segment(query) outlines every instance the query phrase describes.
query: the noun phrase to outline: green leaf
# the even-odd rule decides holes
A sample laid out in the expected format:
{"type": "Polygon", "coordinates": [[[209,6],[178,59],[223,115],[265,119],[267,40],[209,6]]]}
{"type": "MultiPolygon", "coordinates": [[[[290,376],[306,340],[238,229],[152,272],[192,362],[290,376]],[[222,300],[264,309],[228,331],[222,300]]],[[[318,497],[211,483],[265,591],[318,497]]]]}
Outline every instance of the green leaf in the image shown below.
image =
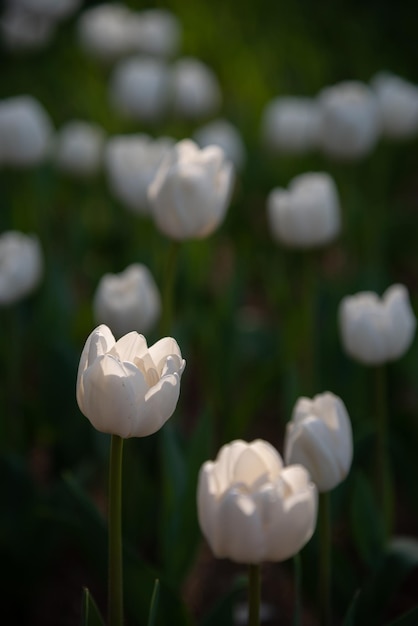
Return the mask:
{"type": "Polygon", "coordinates": [[[81,626],[105,626],[105,623],[95,602],[90,592],[87,588],[83,588],[82,611],[82,617],[81,626]]]}
{"type": "Polygon", "coordinates": [[[355,621],[356,613],[358,602],[360,592],[358,591],[357,590],[350,605],[349,606],[343,622],[342,626],[356,626],[355,621]]]}
{"type": "Polygon", "coordinates": [[[159,594],[159,579],[156,579],[155,582],[153,591],[150,604],[148,623],[148,626],[154,626],[155,624],[157,610],[158,606],[159,594]]]}

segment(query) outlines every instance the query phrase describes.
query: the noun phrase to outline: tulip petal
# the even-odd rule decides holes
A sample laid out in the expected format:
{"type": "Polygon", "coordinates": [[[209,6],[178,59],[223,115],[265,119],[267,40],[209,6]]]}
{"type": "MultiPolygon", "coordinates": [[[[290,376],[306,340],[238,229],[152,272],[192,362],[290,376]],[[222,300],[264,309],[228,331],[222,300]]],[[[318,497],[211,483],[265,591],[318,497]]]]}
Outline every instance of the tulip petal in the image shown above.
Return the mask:
{"type": "Polygon", "coordinates": [[[158,341],[148,349],[150,355],[160,376],[162,375],[165,364],[168,356],[175,355],[183,362],[181,352],[177,342],[174,338],[168,337],[164,337],[158,341]]]}
{"type": "Polygon", "coordinates": [[[264,536],[259,513],[252,498],[232,487],[225,495],[219,504],[218,515],[217,532],[212,540],[211,547],[217,557],[227,557],[239,563],[258,563],[262,560],[264,552],[264,536]]]}
{"type": "Polygon", "coordinates": [[[201,467],[198,479],[197,502],[198,517],[200,526],[204,535],[211,545],[211,538],[215,535],[216,529],[218,503],[220,496],[219,487],[214,470],[214,463],[209,461],[201,467]]]}
{"type": "Polygon", "coordinates": [[[160,379],[158,383],[148,390],[145,396],[145,402],[139,406],[134,420],[132,424],[132,428],[128,436],[131,437],[141,437],[150,435],[159,430],[174,412],[178,401],[180,390],[180,379],[178,374],[171,374],[160,379]]]}
{"type": "Polygon", "coordinates": [[[121,361],[134,363],[135,357],[141,357],[148,351],[147,343],[145,337],[135,331],[132,331],[120,338],[114,345],[113,352],[121,361]]]}
{"type": "Polygon", "coordinates": [[[105,354],[112,348],[115,343],[115,339],[109,328],[103,324],[100,325],[92,331],[86,341],[81,355],[78,369],[76,389],[77,401],[81,409],[83,401],[84,390],[83,375],[84,371],[92,364],[97,356],[105,354]]]}

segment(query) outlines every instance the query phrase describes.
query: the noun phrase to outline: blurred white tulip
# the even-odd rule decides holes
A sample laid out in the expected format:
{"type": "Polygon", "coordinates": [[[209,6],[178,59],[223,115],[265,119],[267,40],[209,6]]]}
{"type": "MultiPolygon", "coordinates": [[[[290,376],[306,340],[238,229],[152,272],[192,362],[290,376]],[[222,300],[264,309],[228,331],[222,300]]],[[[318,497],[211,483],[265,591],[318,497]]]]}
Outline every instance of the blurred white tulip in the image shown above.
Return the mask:
{"type": "Polygon", "coordinates": [[[104,62],[111,62],[132,51],[131,36],[131,30],[132,12],[129,8],[122,4],[114,3],[103,3],[85,10],[79,17],[77,26],[78,36],[80,44],[87,54],[104,62]]]}
{"type": "Polygon", "coordinates": [[[319,143],[324,152],[331,157],[342,160],[355,160],[368,154],[374,147],[379,137],[380,125],[379,111],[376,97],[370,88],[361,82],[353,81],[347,81],[324,89],[319,93],[318,102],[320,113],[320,134],[319,143]]]}
{"type": "Polygon", "coordinates": [[[226,120],[218,119],[211,122],[195,131],[193,138],[198,145],[202,148],[212,145],[217,145],[224,151],[226,158],[230,160],[237,169],[241,169],[244,163],[246,157],[244,144],[240,134],[236,127],[226,120]]]}
{"type": "Polygon", "coordinates": [[[76,11],[81,4],[82,0],[15,0],[13,1],[35,14],[41,15],[57,21],[68,17],[76,11]]]}
{"type": "Polygon", "coordinates": [[[190,140],[182,140],[166,156],[148,190],[148,195],[156,224],[163,233],[174,239],[181,240],[193,238],[203,238],[211,234],[223,220],[230,200],[234,178],[233,165],[225,159],[223,151],[217,146],[210,146],[201,150],[190,140]]]}
{"type": "Polygon", "coordinates": [[[37,287],[41,279],[43,272],[43,258],[41,249],[38,238],[34,235],[29,235],[16,231],[8,231],[0,235],[0,306],[10,305],[22,299],[37,287]]]}
{"type": "Polygon", "coordinates": [[[288,190],[277,188],[270,193],[267,204],[268,215],[271,232],[278,241],[289,247],[302,248],[310,248],[324,245],[336,238],[340,231],[341,226],[340,209],[337,189],[334,182],[327,173],[308,173],[297,176],[291,181],[288,190]]]}
{"type": "Polygon", "coordinates": [[[0,19],[0,30],[4,46],[11,51],[29,51],[41,49],[47,46],[53,37],[55,30],[55,23],[47,17],[28,11],[19,4],[8,4],[0,19]]]}
{"type": "Polygon", "coordinates": [[[401,139],[415,136],[418,132],[418,87],[398,76],[385,72],[381,72],[372,79],[371,85],[377,97],[380,114],[381,126],[381,131],[384,136],[395,139],[401,139]]]}
{"type": "Polygon", "coordinates": [[[81,121],[71,121],[64,125],[56,135],[55,156],[56,165],[59,169],[69,174],[79,178],[95,176],[101,167],[104,149],[105,134],[102,128],[97,125],[81,121]]]}
{"type": "Polygon", "coordinates": [[[160,429],[173,413],[176,407],[180,391],[180,379],[185,366],[178,344],[174,339],[167,336],[148,348],[146,339],[134,331],[116,341],[108,326],[101,325],[92,332],[87,340],[81,355],[77,379],[77,401],[81,411],[99,432],[115,434],[123,438],[148,436],[160,429]]]}
{"type": "Polygon", "coordinates": [[[416,324],[416,319],[410,303],[406,287],[397,283],[388,288],[381,299],[373,292],[361,292],[353,296],[346,296],[339,305],[339,324],[343,346],[348,355],[366,365],[379,365],[389,361],[398,359],[408,350],[414,339],[416,324]]]}
{"type": "Polygon", "coordinates": [[[269,443],[259,440],[249,443],[237,440],[222,447],[215,461],[204,462],[199,474],[197,497],[199,525],[216,558],[227,558],[240,563],[256,564],[266,561],[283,561],[295,555],[310,539],[315,529],[317,509],[317,492],[305,468],[299,465],[284,467],[280,455],[269,443]]]}
{"type": "Polygon", "coordinates": [[[49,116],[40,103],[31,96],[24,95],[10,98],[0,101],[0,162],[10,166],[25,167],[36,165],[45,160],[49,154],[52,146],[53,130],[49,116]]]}
{"type": "Polygon", "coordinates": [[[129,266],[119,274],[106,274],[101,278],[94,296],[93,303],[94,316],[97,323],[108,325],[114,335],[119,337],[131,331],[137,331],[144,334],[153,327],[159,318],[161,310],[160,295],[152,274],[146,266],[142,264],[136,263],[129,266]]]}
{"type": "Polygon", "coordinates": [[[320,116],[318,104],[315,100],[309,98],[284,96],[272,100],[264,110],[262,120],[262,133],[264,142],[272,151],[286,154],[303,154],[318,148],[320,125],[320,116]]]}
{"type": "Polygon", "coordinates": [[[164,157],[174,144],[174,140],[167,137],[162,137],[154,140],[145,134],[114,136],[108,140],[105,153],[105,165],[109,186],[114,196],[128,209],[143,215],[149,214],[151,210],[148,198],[148,188],[154,177],[164,157]]]}
{"type": "Polygon", "coordinates": [[[141,52],[146,54],[164,57],[171,57],[175,55],[179,49],[181,34],[181,28],[178,20],[170,11],[163,9],[150,9],[138,12],[132,15],[130,30],[131,46],[133,51],[141,52]]]}
{"type": "Polygon", "coordinates": [[[284,447],[284,457],[287,465],[300,464],[306,468],[320,492],[325,492],[331,490],[343,481],[349,472],[352,463],[353,447],[351,422],[344,404],[340,398],[331,392],[316,395],[313,399],[303,397],[298,400],[294,408],[291,419],[287,424],[284,447]]]}
{"type": "Polygon", "coordinates": [[[178,117],[188,119],[200,119],[216,113],[220,108],[222,97],[220,86],[217,78],[214,72],[205,64],[197,59],[189,57],[185,57],[180,59],[173,65],[171,79],[172,97],[172,101],[174,112],[178,117]]]}
{"type": "Polygon", "coordinates": [[[165,62],[156,58],[132,57],[118,63],[113,72],[110,83],[110,100],[112,104],[119,113],[127,118],[149,122],[159,120],[166,112],[169,100],[169,88],[170,76],[168,68],[165,62]]]}

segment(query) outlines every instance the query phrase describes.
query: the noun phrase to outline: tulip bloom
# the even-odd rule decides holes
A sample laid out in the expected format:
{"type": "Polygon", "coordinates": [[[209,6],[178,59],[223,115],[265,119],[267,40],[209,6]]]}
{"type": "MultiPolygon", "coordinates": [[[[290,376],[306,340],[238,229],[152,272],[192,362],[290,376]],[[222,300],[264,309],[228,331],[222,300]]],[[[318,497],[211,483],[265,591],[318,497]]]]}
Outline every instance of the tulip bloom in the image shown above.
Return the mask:
{"type": "Polygon", "coordinates": [[[134,330],[145,333],[156,323],[161,311],[160,294],[151,273],[144,264],[135,263],[129,266],[119,274],[105,274],[100,281],[95,294],[93,304],[96,321],[108,325],[116,335],[120,336],[134,330]]]}
{"type": "Polygon", "coordinates": [[[317,148],[320,126],[320,118],[319,109],[316,101],[309,98],[283,96],[276,98],[269,102],[263,113],[262,132],[264,142],[272,151],[284,154],[304,154],[312,151],[317,148]]]}
{"type": "Polygon", "coordinates": [[[339,234],[341,225],[339,200],[335,183],[327,173],[307,173],[295,177],[291,182],[288,190],[277,188],[270,193],[267,206],[270,226],[273,236],[280,242],[290,247],[299,248],[312,248],[327,244],[339,234]]]}
{"type": "Polygon", "coordinates": [[[372,79],[371,85],[377,97],[381,122],[381,131],[384,136],[394,139],[403,139],[414,136],[418,133],[418,87],[398,76],[385,72],[381,72],[372,79]]]}
{"type": "Polygon", "coordinates": [[[176,144],[175,148],[167,154],[148,190],[148,194],[156,224],[165,235],[177,240],[196,238],[203,238],[211,234],[218,226],[224,218],[230,198],[234,176],[232,164],[225,159],[222,149],[217,146],[210,146],[202,150],[191,140],[184,140],[176,144]]]}
{"type": "Polygon", "coordinates": [[[312,536],[316,524],[317,496],[316,487],[310,480],[306,469],[297,465],[284,468],[280,454],[268,443],[259,439],[250,443],[237,440],[222,447],[216,460],[205,462],[199,473],[198,490],[198,516],[201,529],[216,557],[227,558],[240,563],[258,564],[264,561],[281,561],[289,558],[298,552],[312,536]]]}
{"type": "Polygon", "coordinates": [[[320,492],[329,491],[342,482],[348,473],[351,465],[353,453],[352,432],[351,423],[345,405],[339,397],[329,392],[314,396],[313,400],[303,397],[298,400],[294,408],[291,420],[287,425],[284,448],[286,464],[300,463],[308,470],[313,481],[320,492]]]}
{"type": "Polygon", "coordinates": [[[416,321],[405,286],[397,284],[387,289],[380,300],[375,292],[361,292],[353,296],[344,297],[339,308],[339,318],[341,337],[344,348],[351,357],[367,365],[378,365],[400,358],[409,348],[415,335],[416,321]]]}
{"type": "Polygon", "coordinates": [[[3,233],[0,237],[0,306],[13,304],[27,295],[37,287],[41,279],[43,271],[43,260],[41,248],[37,237],[33,235],[29,235],[16,231],[10,231],[3,233]]]}
{"type": "Polygon", "coordinates": [[[108,326],[101,325],[92,332],[87,340],[80,359],[77,381],[77,401],[81,411],[98,431],[119,435],[123,438],[148,436],[159,430],[175,411],[180,391],[180,379],[185,366],[178,344],[173,338],[165,337],[149,348],[144,337],[133,331],[116,341],[108,326]]]}
{"type": "Polygon", "coordinates": [[[55,155],[56,163],[59,169],[67,173],[76,177],[89,177],[97,174],[101,166],[102,159],[104,148],[104,143],[105,135],[103,129],[97,125],[81,121],[70,121],[62,127],[57,135],[56,142],[55,155]]]}

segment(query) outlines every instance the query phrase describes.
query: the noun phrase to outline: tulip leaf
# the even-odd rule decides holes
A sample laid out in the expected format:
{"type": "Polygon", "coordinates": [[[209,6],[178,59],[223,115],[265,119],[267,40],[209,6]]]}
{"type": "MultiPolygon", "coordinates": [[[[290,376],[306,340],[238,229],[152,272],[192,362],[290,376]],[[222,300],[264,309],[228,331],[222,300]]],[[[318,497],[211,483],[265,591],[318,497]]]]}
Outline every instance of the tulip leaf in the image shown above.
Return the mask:
{"type": "Polygon", "coordinates": [[[153,592],[151,598],[149,613],[148,622],[148,626],[155,626],[156,617],[158,605],[159,595],[159,579],[156,579],[155,582],[153,592]]]}
{"type": "Polygon", "coordinates": [[[349,606],[346,614],[343,621],[342,626],[356,626],[355,621],[358,602],[360,592],[357,590],[354,596],[352,601],[349,606]]]}
{"type": "Polygon", "coordinates": [[[90,592],[86,587],[83,591],[82,610],[82,617],[81,626],[104,626],[105,623],[95,602],[90,592]]]}
{"type": "Polygon", "coordinates": [[[387,625],[389,626],[416,626],[418,623],[418,606],[405,613],[400,617],[394,621],[387,625]]]}
{"type": "Polygon", "coordinates": [[[418,568],[418,542],[415,538],[399,537],[392,540],[383,556],[379,561],[372,575],[367,581],[359,593],[353,608],[354,614],[354,621],[350,622],[358,626],[381,626],[386,608],[403,581],[413,569],[418,568]]]}

